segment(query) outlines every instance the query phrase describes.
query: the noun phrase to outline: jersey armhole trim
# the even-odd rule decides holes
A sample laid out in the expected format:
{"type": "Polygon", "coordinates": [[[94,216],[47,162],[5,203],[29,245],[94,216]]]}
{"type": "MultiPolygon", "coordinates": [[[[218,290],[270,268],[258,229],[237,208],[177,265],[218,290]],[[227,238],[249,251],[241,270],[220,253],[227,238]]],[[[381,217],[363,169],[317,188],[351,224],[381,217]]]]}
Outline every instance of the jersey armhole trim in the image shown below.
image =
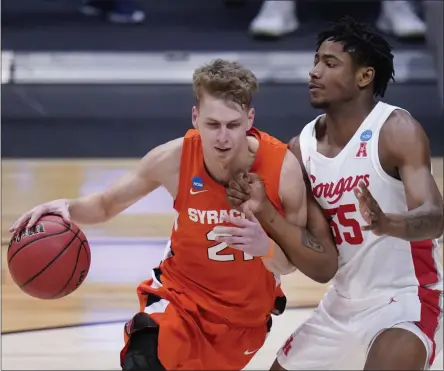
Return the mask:
{"type": "Polygon", "coordinates": [[[178,183],[177,194],[173,201],[173,207],[177,213],[180,213],[184,200],[186,197],[186,185],[184,180],[188,172],[188,167],[192,165],[185,158],[185,156],[189,156],[189,151],[193,149],[193,145],[189,142],[195,138],[195,136],[187,136],[188,132],[184,137],[182,147],[180,159],[179,170],[179,176],[178,183]]]}
{"type": "Polygon", "coordinates": [[[380,162],[379,149],[379,139],[381,130],[384,124],[381,124],[377,130],[373,138],[371,154],[371,160],[375,171],[383,181],[391,185],[400,189],[404,188],[403,182],[390,176],[390,175],[386,173],[382,166],[380,162]]]}

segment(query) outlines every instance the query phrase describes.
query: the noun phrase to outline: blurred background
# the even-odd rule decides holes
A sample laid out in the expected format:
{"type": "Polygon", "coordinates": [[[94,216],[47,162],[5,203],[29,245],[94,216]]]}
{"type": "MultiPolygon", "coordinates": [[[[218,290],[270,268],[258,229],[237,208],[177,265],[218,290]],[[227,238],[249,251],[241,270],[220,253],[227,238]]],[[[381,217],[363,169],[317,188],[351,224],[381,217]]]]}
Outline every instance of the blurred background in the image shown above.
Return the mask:
{"type": "MultiPolygon", "coordinates": [[[[385,101],[406,108],[422,123],[430,139],[436,178],[442,193],[443,122],[443,1],[350,1],[176,0],[2,0],[2,92],[1,96],[2,162],[2,331],[11,333],[46,328],[102,322],[118,322],[112,358],[115,363],[120,345],[121,323],[132,315],[137,307],[135,287],[161,258],[174,216],[171,198],[160,188],[110,222],[97,226],[82,226],[91,244],[92,264],[88,279],[80,289],[65,299],[54,301],[39,301],[26,296],[11,282],[4,257],[10,236],[6,230],[20,214],[39,203],[57,198],[74,197],[102,189],[133,166],[138,159],[155,146],[182,135],[191,125],[191,109],[193,102],[191,80],[193,69],[215,58],[238,60],[255,72],[262,84],[254,102],[257,113],[256,126],[286,142],[319,113],[310,107],[306,87],[316,45],[316,35],[328,21],[334,21],[347,14],[373,25],[385,34],[394,48],[397,81],[389,86],[385,101]]],[[[283,283],[291,308],[312,307],[318,303],[326,288],[296,273],[284,278],[283,283]]],[[[10,336],[3,339],[3,362],[12,368],[48,367],[48,363],[39,363],[23,350],[16,350],[23,339],[10,336]]],[[[54,366],[68,370],[70,359],[66,357],[54,366]]],[[[44,353],[52,360],[54,347],[46,343],[44,353]]],[[[97,369],[104,369],[102,354],[97,360],[97,369]]],[[[34,338],[32,348],[37,347],[42,341],[34,338]]],[[[84,368],[94,369],[91,358],[84,368]]]]}
{"type": "Polygon", "coordinates": [[[258,111],[257,126],[286,141],[317,114],[309,107],[305,85],[313,57],[316,34],[327,21],[333,21],[346,14],[371,23],[385,33],[394,47],[397,83],[390,87],[386,99],[390,103],[403,106],[422,122],[438,148],[442,118],[442,11],[441,1],[341,1],[179,0],[115,0],[2,0],[2,117],[3,157],[138,157],[160,142],[180,136],[190,125],[190,111],[193,100],[190,83],[193,69],[202,63],[217,57],[236,59],[253,69],[261,80],[262,88],[255,101],[258,111]]]}

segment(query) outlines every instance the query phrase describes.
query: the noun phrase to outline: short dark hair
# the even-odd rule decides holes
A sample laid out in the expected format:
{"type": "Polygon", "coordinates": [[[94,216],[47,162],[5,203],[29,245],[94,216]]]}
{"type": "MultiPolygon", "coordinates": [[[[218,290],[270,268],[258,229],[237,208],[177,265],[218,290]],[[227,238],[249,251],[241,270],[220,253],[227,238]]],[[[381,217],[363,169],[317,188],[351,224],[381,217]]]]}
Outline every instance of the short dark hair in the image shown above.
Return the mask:
{"type": "Polygon", "coordinates": [[[395,81],[394,76],[395,74],[393,60],[392,47],[383,36],[376,32],[373,28],[366,24],[356,22],[353,18],[346,16],[339,21],[330,25],[330,27],[318,34],[317,43],[317,51],[325,40],[329,40],[336,42],[341,42],[344,46],[344,51],[349,53],[355,63],[359,66],[366,66],[373,67],[375,71],[373,90],[374,95],[383,97],[387,88],[389,81],[391,80],[395,81]]]}

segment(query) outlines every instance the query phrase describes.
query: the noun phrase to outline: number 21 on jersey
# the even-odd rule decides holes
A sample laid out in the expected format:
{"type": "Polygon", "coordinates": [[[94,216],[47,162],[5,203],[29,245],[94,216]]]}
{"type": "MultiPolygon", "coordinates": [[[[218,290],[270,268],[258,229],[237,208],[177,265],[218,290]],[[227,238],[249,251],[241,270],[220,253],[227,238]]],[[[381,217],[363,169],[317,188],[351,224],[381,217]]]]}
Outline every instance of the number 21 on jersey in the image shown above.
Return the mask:
{"type": "Polygon", "coordinates": [[[357,211],[355,204],[345,204],[334,208],[324,210],[329,220],[332,231],[335,239],[336,245],[340,245],[345,242],[351,245],[358,245],[363,243],[363,237],[359,221],[354,218],[352,214],[357,211]]]}
{"type": "MultiPolygon", "coordinates": [[[[208,248],[208,259],[215,261],[235,261],[235,253],[227,254],[220,254],[221,252],[229,247],[226,242],[222,242],[212,246],[208,248]]],[[[207,237],[208,241],[215,241],[216,236],[212,229],[207,233],[207,237]]],[[[243,260],[245,261],[249,260],[253,260],[253,256],[251,256],[243,251],[243,260]]]]}

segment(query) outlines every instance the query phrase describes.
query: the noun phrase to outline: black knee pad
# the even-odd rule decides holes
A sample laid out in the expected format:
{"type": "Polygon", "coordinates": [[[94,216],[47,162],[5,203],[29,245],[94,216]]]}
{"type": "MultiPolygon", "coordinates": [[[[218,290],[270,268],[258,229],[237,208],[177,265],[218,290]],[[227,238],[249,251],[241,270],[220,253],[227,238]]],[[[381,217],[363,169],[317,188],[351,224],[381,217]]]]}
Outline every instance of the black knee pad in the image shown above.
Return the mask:
{"type": "Polygon", "coordinates": [[[124,358],[123,363],[122,370],[125,371],[166,371],[165,370],[158,358],[158,326],[149,316],[144,313],[138,313],[126,326],[126,330],[130,335],[129,345],[124,358]]]}
{"type": "Polygon", "coordinates": [[[143,329],[151,329],[154,331],[158,331],[158,326],[156,322],[147,314],[143,312],[140,312],[135,315],[132,319],[125,324],[124,328],[127,335],[129,336],[133,333],[143,329]]]}

